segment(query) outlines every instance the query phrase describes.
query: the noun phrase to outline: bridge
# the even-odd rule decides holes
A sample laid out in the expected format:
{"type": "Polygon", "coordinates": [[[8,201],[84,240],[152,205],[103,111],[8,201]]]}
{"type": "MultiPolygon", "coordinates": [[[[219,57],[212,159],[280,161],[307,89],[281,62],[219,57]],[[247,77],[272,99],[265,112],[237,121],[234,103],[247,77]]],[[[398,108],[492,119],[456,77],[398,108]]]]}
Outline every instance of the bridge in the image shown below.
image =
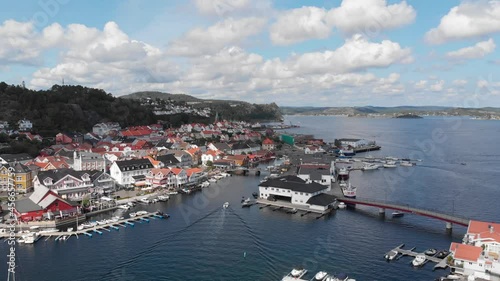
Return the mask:
{"type": "Polygon", "coordinates": [[[389,209],[398,211],[402,212],[411,213],[440,220],[445,221],[447,229],[451,229],[453,224],[464,226],[468,226],[470,219],[448,214],[435,210],[425,209],[420,208],[412,207],[408,205],[404,205],[379,201],[368,199],[358,199],[348,198],[341,196],[337,200],[344,203],[349,204],[356,204],[374,207],[379,208],[379,214],[385,214],[385,209],[389,209]]]}

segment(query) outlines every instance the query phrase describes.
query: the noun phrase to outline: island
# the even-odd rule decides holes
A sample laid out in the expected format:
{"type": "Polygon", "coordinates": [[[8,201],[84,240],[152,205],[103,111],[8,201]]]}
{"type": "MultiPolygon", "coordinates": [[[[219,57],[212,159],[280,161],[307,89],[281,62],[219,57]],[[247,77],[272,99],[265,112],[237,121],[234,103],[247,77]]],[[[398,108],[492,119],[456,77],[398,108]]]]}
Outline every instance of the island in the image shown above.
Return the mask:
{"type": "Polygon", "coordinates": [[[394,118],[411,119],[419,119],[424,118],[418,115],[413,114],[409,113],[411,114],[404,114],[396,116],[394,118]]]}

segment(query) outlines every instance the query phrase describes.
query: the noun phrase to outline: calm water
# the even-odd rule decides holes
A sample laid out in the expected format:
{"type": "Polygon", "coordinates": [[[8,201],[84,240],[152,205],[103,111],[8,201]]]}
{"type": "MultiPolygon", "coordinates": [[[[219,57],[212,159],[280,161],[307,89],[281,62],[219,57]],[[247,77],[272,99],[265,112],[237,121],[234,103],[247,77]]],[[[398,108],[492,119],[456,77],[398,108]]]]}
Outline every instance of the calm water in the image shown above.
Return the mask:
{"type": "MultiPolygon", "coordinates": [[[[432,262],[419,269],[412,269],[409,257],[388,264],[383,258],[384,253],[402,243],[423,250],[430,247],[448,248],[451,241],[460,241],[465,229],[457,226],[451,235],[447,234],[443,222],[411,215],[397,219],[380,219],[375,209],[358,207],[356,211],[340,210],[327,218],[317,220],[312,216],[291,215],[257,207],[243,209],[238,206],[242,196],[249,196],[258,189],[259,177],[227,177],[210,188],[190,196],[180,195],[171,198],[169,202],[150,205],[149,210],[161,209],[173,215],[169,220],[155,220],[103,234],[60,242],[39,240],[35,245],[19,245],[17,251],[19,267],[16,280],[278,280],[296,265],[303,265],[311,271],[345,272],[358,280],[431,280],[446,273],[442,271],[432,272],[432,262]],[[232,206],[225,211],[220,207],[227,200],[232,206]]],[[[418,167],[362,172],[354,172],[351,177],[360,197],[400,202],[417,206],[437,209],[477,219],[499,221],[498,191],[500,155],[500,149],[497,143],[500,138],[500,122],[453,119],[421,119],[417,120],[344,118],[336,117],[291,117],[287,119],[302,126],[296,133],[311,133],[328,141],[342,137],[350,137],[374,139],[383,146],[382,150],[370,154],[418,158],[423,160],[418,167]]],[[[5,255],[1,255],[1,272],[6,272],[5,255]]],[[[0,243],[0,251],[7,253],[6,243],[0,243]]]]}

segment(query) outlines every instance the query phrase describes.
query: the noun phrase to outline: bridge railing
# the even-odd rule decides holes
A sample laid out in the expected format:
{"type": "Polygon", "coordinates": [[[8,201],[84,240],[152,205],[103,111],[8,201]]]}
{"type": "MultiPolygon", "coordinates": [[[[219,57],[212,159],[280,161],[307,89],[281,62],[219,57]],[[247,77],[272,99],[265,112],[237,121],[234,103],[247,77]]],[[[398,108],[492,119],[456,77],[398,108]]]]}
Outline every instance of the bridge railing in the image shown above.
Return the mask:
{"type": "Polygon", "coordinates": [[[358,198],[354,199],[348,198],[342,198],[343,200],[356,202],[357,201],[361,203],[364,202],[372,204],[383,205],[390,209],[392,205],[392,207],[403,210],[406,210],[410,212],[426,212],[430,214],[434,213],[435,214],[443,216],[446,216],[450,218],[462,220],[470,220],[470,219],[459,215],[447,213],[437,209],[429,208],[416,207],[409,204],[404,204],[396,202],[390,201],[376,200],[365,198],[358,198]]]}

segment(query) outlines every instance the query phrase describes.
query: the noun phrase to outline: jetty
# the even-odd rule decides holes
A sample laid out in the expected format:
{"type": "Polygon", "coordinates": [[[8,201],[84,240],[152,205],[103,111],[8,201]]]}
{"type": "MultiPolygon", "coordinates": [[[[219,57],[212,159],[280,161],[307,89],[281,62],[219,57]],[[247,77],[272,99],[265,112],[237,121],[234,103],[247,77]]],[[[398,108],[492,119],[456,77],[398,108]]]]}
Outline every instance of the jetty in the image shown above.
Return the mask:
{"type": "MultiPolygon", "coordinates": [[[[421,253],[415,252],[416,247],[413,248],[408,250],[404,249],[403,248],[405,244],[401,244],[387,253],[385,254],[388,255],[391,251],[397,252],[399,256],[395,258],[397,261],[400,257],[404,256],[408,256],[415,257],[420,254],[423,254],[421,253]]],[[[432,256],[426,255],[426,261],[424,264],[428,262],[429,261],[436,263],[436,264],[433,269],[433,270],[440,269],[444,269],[449,266],[448,265],[447,260],[449,255],[444,258],[441,259],[434,256],[432,256]]]]}

